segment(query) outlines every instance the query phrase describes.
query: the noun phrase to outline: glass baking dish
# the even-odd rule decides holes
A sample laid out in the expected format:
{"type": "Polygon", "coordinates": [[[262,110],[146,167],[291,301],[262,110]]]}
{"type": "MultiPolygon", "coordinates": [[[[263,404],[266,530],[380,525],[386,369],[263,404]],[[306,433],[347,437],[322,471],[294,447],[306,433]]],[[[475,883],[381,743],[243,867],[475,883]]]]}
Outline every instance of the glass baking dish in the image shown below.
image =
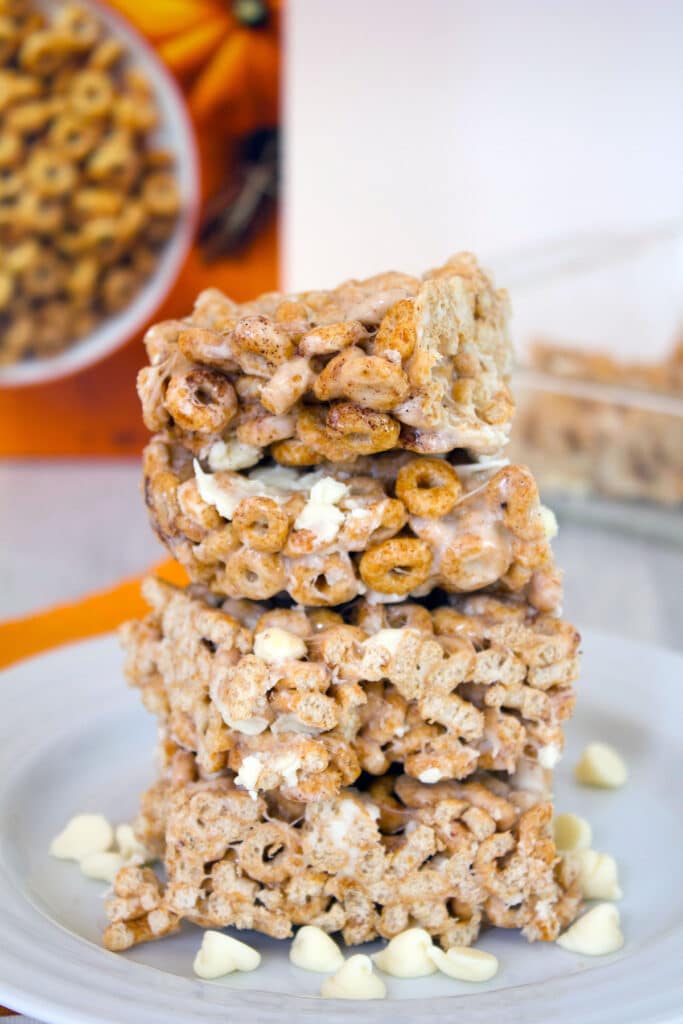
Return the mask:
{"type": "Polygon", "coordinates": [[[677,396],[569,378],[518,367],[512,380],[518,408],[513,423],[510,458],[529,466],[535,474],[543,499],[562,515],[570,515],[596,523],[612,524],[683,544],[683,400],[677,396]]]}

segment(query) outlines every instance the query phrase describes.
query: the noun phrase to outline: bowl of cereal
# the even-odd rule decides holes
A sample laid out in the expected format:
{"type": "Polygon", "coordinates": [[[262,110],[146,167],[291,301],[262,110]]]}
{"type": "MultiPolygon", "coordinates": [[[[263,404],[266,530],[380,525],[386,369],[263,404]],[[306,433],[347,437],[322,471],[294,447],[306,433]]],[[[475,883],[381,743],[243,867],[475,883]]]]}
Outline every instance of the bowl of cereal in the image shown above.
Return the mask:
{"type": "Polygon", "coordinates": [[[199,199],[199,172],[194,137],[184,101],[172,77],[149,46],[123,18],[93,0],[65,3],[40,0],[0,0],[0,387],[37,384],[72,374],[102,359],[130,339],[149,320],[174,285],[194,235],[199,199]]]}

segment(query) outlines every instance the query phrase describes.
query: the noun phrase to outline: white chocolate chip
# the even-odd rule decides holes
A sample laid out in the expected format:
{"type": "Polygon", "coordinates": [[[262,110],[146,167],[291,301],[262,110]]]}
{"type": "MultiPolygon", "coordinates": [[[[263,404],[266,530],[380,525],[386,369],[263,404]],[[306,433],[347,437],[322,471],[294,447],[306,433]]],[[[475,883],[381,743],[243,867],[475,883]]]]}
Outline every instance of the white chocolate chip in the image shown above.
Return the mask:
{"type": "Polygon", "coordinates": [[[193,962],[193,971],[200,977],[208,980],[217,978],[237,971],[246,972],[255,970],[261,962],[261,955],[256,949],[219,931],[209,930],[204,933],[201,946],[193,962]]]}
{"type": "Polygon", "coordinates": [[[541,506],[539,510],[540,516],[546,539],[550,540],[557,536],[559,528],[555,514],[551,509],[545,506],[541,506]]]}
{"type": "Polygon", "coordinates": [[[258,735],[264,731],[268,727],[269,723],[267,719],[256,716],[246,719],[235,720],[223,715],[226,725],[231,729],[245,735],[258,735]]]}
{"type": "Polygon", "coordinates": [[[549,770],[554,769],[560,761],[562,754],[560,747],[556,744],[551,744],[538,748],[538,761],[542,768],[549,770]]]}
{"type": "Polygon", "coordinates": [[[392,938],[386,948],[372,957],[376,966],[386,973],[396,977],[413,978],[425,976],[435,973],[436,967],[429,954],[432,947],[432,938],[423,928],[410,928],[392,938]]]}
{"type": "Polygon", "coordinates": [[[256,800],[257,796],[256,791],[256,786],[263,767],[262,763],[258,757],[254,755],[247,755],[242,762],[238,773],[235,777],[235,784],[243,787],[247,789],[252,799],[256,800]]]}
{"type": "Polygon", "coordinates": [[[290,948],[289,959],[296,966],[306,970],[324,973],[328,973],[338,970],[344,963],[344,957],[334,940],[317,926],[306,925],[299,929],[290,948]]]}
{"type": "Polygon", "coordinates": [[[386,997],[386,987],[384,983],[373,971],[371,958],[363,954],[355,954],[349,958],[335,974],[323,982],[320,995],[326,998],[351,999],[362,1000],[381,999],[386,997]]]}
{"type": "Polygon", "coordinates": [[[269,627],[257,633],[254,638],[253,651],[256,656],[267,663],[275,663],[295,659],[300,659],[306,656],[307,651],[305,641],[295,634],[279,627],[269,627]]]}
{"type": "Polygon", "coordinates": [[[130,864],[144,864],[154,859],[150,853],[146,848],[137,838],[131,825],[125,823],[116,827],[115,833],[116,847],[124,860],[130,864]]]}
{"type": "Polygon", "coordinates": [[[622,948],[624,941],[620,926],[620,917],[618,909],[611,903],[603,903],[594,907],[580,918],[556,940],[558,945],[571,952],[592,956],[606,955],[617,951],[622,948]]]}
{"type": "Polygon", "coordinates": [[[626,782],[628,774],[626,766],[618,752],[612,747],[603,743],[593,742],[586,747],[575,769],[575,778],[582,784],[604,788],[618,788],[626,782]]]}
{"type": "Polygon", "coordinates": [[[114,835],[112,827],[102,814],[80,814],[72,818],[61,832],[52,840],[49,851],[51,856],[61,859],[67,859],[79,861],[88,854],[103,852],[110,849],[113,843],[114,835]]]}
{"type": "Polygon", "coordinates": [[[227,442],[221,441],[215,442],[209,450],[208,461],[210,469],[214,472],[222,470],[236,471],[254,466],[259,460],[262,454],[262,449],[254,446],[243,444],[235,438],[230,438],[227,442]]]}
{"type": "Polygon", "coordinates": [[[442,779],[442,772],[437,768],[430,768],[425,770],[418,776],[418,780],[422,783],[427,784],[434,784],[438,782],[442,779]]]}
{"type": "Polygon", "coordinates": [[[563,813],[556,816],[553,824],[555,844],[559,852],[564,852],[587,849],[591,846],[592,838],[592,829],[590,824],[586,819],[572,813],[563,813]]]}
{"type": "Polygon", "coordinates": [[[493,954],[465,946],[453,946],[446,953],[434,944],[428,954],[440,972],[459,980],[471,982],[485,982],[494,977],[498,970],[498,960],[493,954]]]}
{"type": "Polygon", "coordinates": [[[348,486],[331,477],[324,476],[311,486],[309,499],[295,521],[294,526],[295,530],[309,530],[314,533],[319,541],[323,543],[330,543],[337,535],[346,515],[337,506],[338,502],[349,492],[348,486]]]}
{"type": "Polygon", "coordinates": [[[587,899],[616,900],[621,899],[623,894],[619,884],[617,863],[611,855],[590,849],[577,849],[564,855],[566,862],[576,869],[583,897],[587,899]]]}
{"type": "Polygon", "coordinates": [[[80,868],[83,874],[89,878],[112,883],[121,868],[125,866],[126,862],[120,853],[111,851],[89,853],[80,860],[80,868]]]}

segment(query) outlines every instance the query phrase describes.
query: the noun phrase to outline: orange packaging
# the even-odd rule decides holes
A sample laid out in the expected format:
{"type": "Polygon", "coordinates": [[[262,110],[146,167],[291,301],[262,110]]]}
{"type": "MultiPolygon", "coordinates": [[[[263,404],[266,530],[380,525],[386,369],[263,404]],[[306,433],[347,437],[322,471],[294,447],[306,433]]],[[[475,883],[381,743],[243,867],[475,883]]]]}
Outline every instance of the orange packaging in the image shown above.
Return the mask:
{"type": "Polygon", "coordinates": [[[146,436],[135,391],[135,374],[145,360],[141,338],[148,323],[189,313],[196,295],[205,287],[217,287],[239,301],[277,285],[277,125],[279,109],[280,0],[244,0],[231,4],[219,0],[110,0],[106,5],[96,0],[77,0],[80,7],[102,18],[116,36],[116,26],[145,38],[144,51],[173,78],[181,92],[197,150],[199,173],[196,188],[197,223],[193,242],[168,293],[132,337],[120,337],[110,355],[74,373],[53,380],[21,386],[8,386],[0,374],[0,456],[134,455],[140,451],[146,436]],[[265,181],[269,183],[253,203],[253,180],[265,181]],[[230,221],[236,210],[239,229],[230,221]]]}

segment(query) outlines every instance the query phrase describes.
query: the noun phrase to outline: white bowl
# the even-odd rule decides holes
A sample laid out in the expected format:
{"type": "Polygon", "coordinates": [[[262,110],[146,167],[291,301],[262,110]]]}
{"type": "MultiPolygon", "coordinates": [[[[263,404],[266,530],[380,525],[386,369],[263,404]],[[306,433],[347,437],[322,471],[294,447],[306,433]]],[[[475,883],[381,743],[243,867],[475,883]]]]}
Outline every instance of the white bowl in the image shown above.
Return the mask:
{"type": "MultiPolygon", "coordinates": [[[[100,321],[93,331],[60,353],[50,357],[34,359],[0,367],[0,387],[20,387],[43,383],[72,374],[99,361],[130,340],[154,314],[173,287],[194,237],[199,207],[199,178],[198,159],[194,135],[184,100],[172,76],[151,47],[130,24],[117,14],[94,0],[85,0],[108,30],[125,44],[130,65],[140,67],[149,78],[160,113],[160,123],[153,137],[155,143],[173,153],[175,162],[174,171],[181,196],[181,211],[173,232],[159,252],[156,267],[130,302],[124,309],[100,321]]],[[[55,7],[60,0],[52,0],[41,5],[47,9],[55,7]]]]}

